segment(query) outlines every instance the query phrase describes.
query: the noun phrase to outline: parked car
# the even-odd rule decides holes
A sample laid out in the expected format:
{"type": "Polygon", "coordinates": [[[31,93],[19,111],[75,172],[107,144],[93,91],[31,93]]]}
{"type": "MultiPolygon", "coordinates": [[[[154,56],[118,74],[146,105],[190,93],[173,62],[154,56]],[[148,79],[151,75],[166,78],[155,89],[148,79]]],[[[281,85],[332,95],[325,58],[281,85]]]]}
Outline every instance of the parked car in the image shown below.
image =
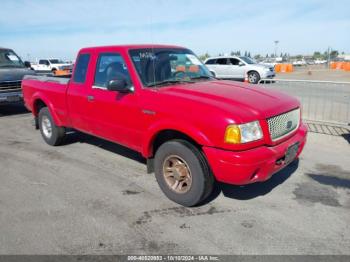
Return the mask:
{"type": "Polygon", "coordinates": [[[249,84],[250,83],[257,84],[261,78],[271,78],[275,77],[275,72],[273,66],[268,66],[256,63],[255,61],[248,57],[242,56],[228,56],[222,57],[218,57],[208,58],[205,62],[205,64],[216,78],[225,79],[244,80],[247,74],[249,84]]]}
{"type": "Polygon", "coordinates": [[[25,74],[26,75],[32,75],[36,73],[25,66],[31,67],[28,62],[23,63],[19,56],[12,50],[7,48],[0,48],[0,104],[16,102],[22,100],[21,82],[25,74]]]}
{"type": "Polygon", "coordinates": [[[293,66],[306,66],[307,64],[305,60],[303,59],[299,60],[297,60],[292,62],[293,66]]]}
{"type": "Polygon", "coordinates": [[[40,59],[38,63],[37,64],[33,64],[32,63],[31,68],[36,71],[41,71],[50,72],[50,71],[54,73],[59,70],[62,71],[72,71],[72,65],[71,63],[67,63],[59,59],[40,59]]]}
{"type": "Polygon", "coordinates": [[[138,152],[147,159],[148,172],[154,171],[158,184],[168,198],[184,206],[192,206],[198,204],[210,195],[215,180],[232,184],[242,185],[266,180],[297,158],[305,145],[307,129],[301,120],[300,103],[296,98],[280,92],[243,83],[215,79],[192,51],[182,47],[162,45],[133,45],[86,48],[80,50],[71,79],[42,76],[28,76],[22,83],[25,105],[34,115],[37,127],[46,143],[50,145],[58,145],[62,143],[68,127],[121,144],[138,152]]]}

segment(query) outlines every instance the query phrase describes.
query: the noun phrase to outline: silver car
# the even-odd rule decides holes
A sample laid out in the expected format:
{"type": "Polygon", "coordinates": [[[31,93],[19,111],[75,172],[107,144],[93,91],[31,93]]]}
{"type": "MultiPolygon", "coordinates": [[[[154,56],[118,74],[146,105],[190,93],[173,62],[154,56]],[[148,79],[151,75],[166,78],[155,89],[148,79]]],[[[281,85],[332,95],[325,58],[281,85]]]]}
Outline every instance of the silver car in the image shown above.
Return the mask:
{"type": "Polygon", "coordinates": [[[242,56],[222,56],[209,58],[204,62],[208,68],[216,78],[225,79],[243,80],[247,77],[249,83],[257,84],[260,79],[271,78],[275,77],[274,67],[258,64],[255,61],[248,57],[242,56]]]}

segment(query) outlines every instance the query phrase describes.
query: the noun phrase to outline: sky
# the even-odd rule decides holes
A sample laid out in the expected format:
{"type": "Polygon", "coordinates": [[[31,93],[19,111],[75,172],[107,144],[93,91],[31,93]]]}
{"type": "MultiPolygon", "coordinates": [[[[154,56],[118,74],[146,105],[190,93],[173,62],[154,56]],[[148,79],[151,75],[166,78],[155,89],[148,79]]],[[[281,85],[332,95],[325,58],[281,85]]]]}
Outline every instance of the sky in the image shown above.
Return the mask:
{"type": "Polygon", "coordinates": [[[80,48],[89,46],[149,43],[182,45],[189,48],[199,55],[207,52],[212,55],[223,54],[238,50],[264,55],[274,53],[275,46],[274,41],[278,39],[277,53],[302,54],[310,54],[316,51],[324,52],[328,47],[341,52],[350,53],[350,0],[277,0],[164,0],[68,0],[50,1],[44,0],[0,0],[0,46],[12,48],[24,59],[33,61],[37,58],[52,57],[72,60],[80,48]]]}

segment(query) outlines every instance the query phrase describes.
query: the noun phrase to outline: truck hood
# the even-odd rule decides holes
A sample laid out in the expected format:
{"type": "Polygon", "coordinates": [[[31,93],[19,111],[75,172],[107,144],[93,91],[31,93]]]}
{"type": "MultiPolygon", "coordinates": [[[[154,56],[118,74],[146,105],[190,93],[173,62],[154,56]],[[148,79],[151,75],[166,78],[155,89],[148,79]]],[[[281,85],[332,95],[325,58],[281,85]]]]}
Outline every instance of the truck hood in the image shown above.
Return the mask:
{"type": "Polygon", "coordinates": [[[231,81],[202,81],[194,83],[178,85],[169,87],[163,87],[159,89],[159,92],[170,95],[169,99],[169,103],[171,103],[171,97],[180,97],[186,100],[190,100],[195,103],[199,103],[198,110],[205,110],[205,108],[200,106],[209,106],[222,111],[228,112],[231,116],[235,116],[233,121],[240,122],[245,122],[268,118],[282,113],[287,112],[300,106],[299,101],[295,98],[281,92],[257,86],[231,81]]]}
{"type": "Polygon", "coordinates": [[[13,81],[21,81],[25,75],[34,75],[35,73],[34,71],[26,68],[0,68],[0,82],[13,81]]]}

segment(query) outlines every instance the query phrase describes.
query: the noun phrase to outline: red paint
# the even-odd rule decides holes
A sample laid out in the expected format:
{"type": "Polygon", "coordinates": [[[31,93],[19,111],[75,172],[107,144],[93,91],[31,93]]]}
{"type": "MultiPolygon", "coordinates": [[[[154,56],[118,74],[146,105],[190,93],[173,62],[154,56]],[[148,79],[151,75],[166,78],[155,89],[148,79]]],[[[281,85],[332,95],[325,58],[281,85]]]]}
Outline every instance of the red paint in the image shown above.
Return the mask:
{"type": "MultiPolygon", "coordinates": [[[[306,139],[306,128],[302,123],[297,131],[276,142],[271,141],[266,120],[268,118],[291,110],[301,106],[298,100],[285,94],[256,86],[230,81],[201,81],[191,84],[179,84],[157,88],[144,88],[128,54],[128,50],[136,48],[149,48],[149,45],[135,45],[133,46],[117,46],[88,48],[82,49],[79,53],[90,53],[91,57],[85,84],[77,84],[71,83],[64,85],[56,83],[25,79],[22,83],[25,104],[34,115],[38,114],[34,105],[38,99],[42,100],[49,108],[57,125],[74,128],[87,133],[124,145],[137,151],[147,158],[153,156],[152,143],[157,134],[163,130],[175,130],[183,133],[190,137],[202,147],[217,180],[235,184],[244,184],[265,180],[282,167],[275,165],[275,161],[283,155],[288,146],[297,141],[301,143],[300,153],[306,139]],[[113,91],[92,89],[98,53],[116,52],[122,55],[128,68],[135,89],[134,93],[123,94],[113,91]],[[238,145],[224,143],[225,130],[228,124],[237,123],[245,123],[259,119],[265,137],[259,141],[238,145]],[[93,95],[96,99],[90,103],[87,99],[87,95],[93,95]],[[258,169],[256,178],[250,181],[250,176],[258,169]],[[154,114],[144,113],[145,110],[154,114]]],[[[158,45],[153,47],[171,47],[158,45]]]]}

